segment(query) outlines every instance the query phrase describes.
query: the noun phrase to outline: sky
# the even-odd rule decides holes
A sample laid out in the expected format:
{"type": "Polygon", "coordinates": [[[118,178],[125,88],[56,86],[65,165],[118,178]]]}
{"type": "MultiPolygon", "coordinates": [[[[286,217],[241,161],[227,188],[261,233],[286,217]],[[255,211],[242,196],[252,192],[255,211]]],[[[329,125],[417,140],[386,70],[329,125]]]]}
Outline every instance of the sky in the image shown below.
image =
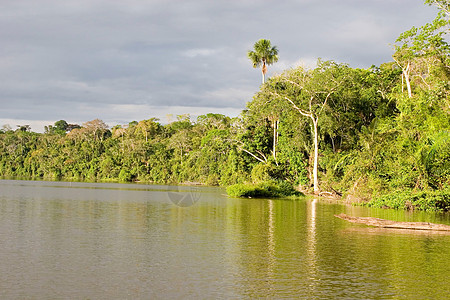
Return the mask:
{"type": "Polygon", "coordinates": [[[356,68],[366,68],[392,60],[393,45],[398,35],[414,26],[420,26],[433,20],[437,12],[435,8],[424,5],[422,0],[176,0],[0,0],[0,127],[7,124],[15,129],[17,125],[31,125],[32,131],[43,132],[45,125],[51,125],[60,120],[78,124],[99,118],[111,126],[157,117],[163,124],[175,119],[177,115],[189,114],[193,117],[208,113],[218,113],[234,117],[239,115],[261,86],[261,71],[253,68],[246,54],[260,38],[269,39],[279,50],[279,62],[269,67],[269,76],[297,66],[313,67],[318,58],[344,63],[356,68]]]}

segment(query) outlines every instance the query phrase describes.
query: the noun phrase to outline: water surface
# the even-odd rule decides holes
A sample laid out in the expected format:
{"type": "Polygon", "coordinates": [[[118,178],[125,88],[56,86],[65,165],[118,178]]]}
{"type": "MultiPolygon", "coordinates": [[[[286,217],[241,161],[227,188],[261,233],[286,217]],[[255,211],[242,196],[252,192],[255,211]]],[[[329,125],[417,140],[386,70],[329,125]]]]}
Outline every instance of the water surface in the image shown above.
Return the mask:
{"type": "Polygon", "coordinates": [[[295,200],[238,199],[226,198],[224,189],[207,187],[185,187],[150,185],[0,180],[0,299],[191,299],[238,298],[361,299],[450,299],[450,235],[438,232],[380,229],[349,223],[334,217],[334,214],[345,213],[356,216],[372,216],[401,221],[427,221],[450,224],[450,215],[362,208],[329,203],[312,199],[295,200]]]}

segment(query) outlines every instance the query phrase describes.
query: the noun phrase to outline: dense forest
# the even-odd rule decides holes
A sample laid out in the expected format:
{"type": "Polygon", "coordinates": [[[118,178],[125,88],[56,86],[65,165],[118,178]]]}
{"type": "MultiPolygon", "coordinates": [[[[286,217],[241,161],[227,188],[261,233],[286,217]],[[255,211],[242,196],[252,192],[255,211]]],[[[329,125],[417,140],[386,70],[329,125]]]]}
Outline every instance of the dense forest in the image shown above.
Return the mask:
{"type": "Polygon", "coordinates": [[[272,77],[265,82],[237,119],[213,113],[192,119],[187,115],[178,116],[176,121],[164,125],[154,118],[110,128],[102,121],[97,119],[78,125],[61,120],[45,128],[45,134],[31,132],[28,126],[21,126],[15,130],[5,125],[0,132],[0,175],[5,177],[48,178],[71,180],[91,180],[136,181],[162,183],[196,183],[225,186],[244,183],[276,182],[291,185],[305,192],[316,193],[331,193],[355,201],[368,200],[373,205],[394,207],[427,209],[431,206],[440,210],[450,210],[450,48],[444,37],[449,28],[449,0],[427,0],[426,3],[439,7],[439,14],[432,23],[404,32],[396,41],[393,61],[365,69],[352,68],[346,64],[319,60],[315,69],[294,68],[272,77]]]}

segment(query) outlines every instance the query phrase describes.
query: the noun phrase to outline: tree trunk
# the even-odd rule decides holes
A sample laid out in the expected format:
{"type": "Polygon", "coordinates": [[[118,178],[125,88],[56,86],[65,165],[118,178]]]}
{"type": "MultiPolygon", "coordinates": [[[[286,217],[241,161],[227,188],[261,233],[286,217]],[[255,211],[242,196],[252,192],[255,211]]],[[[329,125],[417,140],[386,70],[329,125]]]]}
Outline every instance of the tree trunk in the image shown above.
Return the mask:
{"type": "Polygon", "coordinates": [[[266,83],[265,82],[265,75],[267,72],[267,66],[265,61],[263,61],[262,70],[261,68],[262,72],[262,84],[266,83]]]}
{"type": "Polygon", "coordinates": [[[314,132],[314,158],[313,173],[314,193],[317,194],[319,193],[318,173],[318,118],[316,118],[312,115],[311,114],[311,118],[313,122],[314,132]]]}
{"type": "Polygon", "coordinates": [[[412,94],[410,81],[409,77],[410,69],[410,64],[409,62],[405,70],[403,67],[402,69],[405,79],[407,87],[408,94],[409,98],[412,98],[412,94]]]}
{"type": "Polygon", "coordinates": [[[406,68],[402,66],[398,60],[394,58],[394,59],[397,64],[402,70],[402,94],[403,92],[403,79],[405,80],[407,88],[409,98],[412,98],[412,93],[409,75],[410,75],[410,62],[408,62],[406,68]]]}
{"type": "Polygon", "coordinates": [[[279,121],[278,120],[274,120],[273,123],[274,132],[273,133],[273,155],[275,163],[278,165],[277,163],[276,154],[276,148],[278,140],[278,125],[279,121]]]}

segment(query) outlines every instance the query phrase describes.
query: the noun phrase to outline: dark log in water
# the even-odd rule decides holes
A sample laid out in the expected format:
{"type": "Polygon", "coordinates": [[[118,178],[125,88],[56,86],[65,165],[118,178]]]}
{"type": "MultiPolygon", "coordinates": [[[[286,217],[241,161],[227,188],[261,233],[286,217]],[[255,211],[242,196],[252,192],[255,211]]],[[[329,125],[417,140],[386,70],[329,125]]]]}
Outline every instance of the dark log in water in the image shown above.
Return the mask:
{"type": "Polygon", "coordinates": [[[429,230],[446,231],[450,231],[450,225],[439,224],[424,222],[400,222],[371,217],[353,217],[342,213],[334,216],[353,223],[363,224],[371,226],[386,228],[406,229],[421,230],[429,230]]]}

